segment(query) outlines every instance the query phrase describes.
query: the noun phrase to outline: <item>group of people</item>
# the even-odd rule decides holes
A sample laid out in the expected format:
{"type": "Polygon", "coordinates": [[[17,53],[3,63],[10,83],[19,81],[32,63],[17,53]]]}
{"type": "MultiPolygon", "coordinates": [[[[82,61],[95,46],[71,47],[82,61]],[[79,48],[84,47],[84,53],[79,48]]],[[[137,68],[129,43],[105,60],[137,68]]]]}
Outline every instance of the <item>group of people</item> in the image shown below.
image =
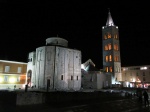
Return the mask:
{"type": "Polygon", "coordinates": [[[146,105],[150,106],[149,105],[149,99],[148,101],[149,97],[149,96],[146,90],[144,90],[143,94],[141,89],[140,91],[138,91],[139,102],[143,103],[142,102],[142,97],[144,97],[144,104],[146,108],[146,105]]]}

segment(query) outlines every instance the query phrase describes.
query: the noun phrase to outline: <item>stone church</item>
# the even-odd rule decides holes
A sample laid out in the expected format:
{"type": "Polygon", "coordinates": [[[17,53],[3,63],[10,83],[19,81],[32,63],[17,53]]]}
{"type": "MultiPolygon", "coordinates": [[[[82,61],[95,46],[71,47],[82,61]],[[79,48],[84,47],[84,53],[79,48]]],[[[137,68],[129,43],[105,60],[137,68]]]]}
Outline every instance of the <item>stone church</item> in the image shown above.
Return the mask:
{"type": "Polygon", "coordinates": [[[72,49],[68,48],[68,41],[62,38],[56,37],[46,38],[46,45],[41,47],[36,48],[36,51],[34,52],[30,52],[28,58],[29,60],[27,66],[27,83],[29,87],[35,87],[39,89],[47,89],[45,88],[52,90],[80,90],[81,86],[81,51],[74,49],[72,49]]]}

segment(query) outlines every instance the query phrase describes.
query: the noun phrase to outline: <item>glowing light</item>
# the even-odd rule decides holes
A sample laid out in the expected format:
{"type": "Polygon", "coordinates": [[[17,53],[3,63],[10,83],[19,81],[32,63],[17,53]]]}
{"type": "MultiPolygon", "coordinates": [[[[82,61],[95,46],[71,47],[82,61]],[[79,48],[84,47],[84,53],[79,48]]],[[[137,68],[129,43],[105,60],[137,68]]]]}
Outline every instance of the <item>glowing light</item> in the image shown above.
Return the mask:
{"type": "Polygon", "coordinates": [[[128,68],[123,68],[123,72],[124,71],[128,70],[128,68]]]}
{"type": "Polygon", "coordinates": [[[148,68],[146,67],[140,67],[140,70],[146,70],[148,68]]]}
{"type": "Polygon", "coordinates": [[[0,82],[3,82],[3,78],[1,76],[0,78],[0,82]]]}
{"type": "Polygon", "coordinates": [[[132,81],[135,82],[135,78],[134,77],[132,81]]]}
{"type": "Polygon", "coordinates": [[[81,68],[84,69],[85,69],[85,67],[82,63],[81,65],[81,68]]]}
{"type": "Polygon", "coordinates": [[[14,83],[16,81],[14,77],[11,77],[9,80],[9,82],[14,83]]]}

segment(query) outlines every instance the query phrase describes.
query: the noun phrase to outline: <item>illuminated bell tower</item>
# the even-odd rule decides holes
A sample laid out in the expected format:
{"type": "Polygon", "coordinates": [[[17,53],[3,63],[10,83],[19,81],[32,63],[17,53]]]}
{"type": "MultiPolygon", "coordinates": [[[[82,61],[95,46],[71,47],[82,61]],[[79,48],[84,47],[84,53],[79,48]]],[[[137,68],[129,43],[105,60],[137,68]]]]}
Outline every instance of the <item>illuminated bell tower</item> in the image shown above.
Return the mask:
{"type": "Polygon", "coordinates": [[[102,29],[102,43],[103,59],[103,69],[105,72],[107,78],[107,82],[106,80],[108,86],[112,87],[112,85],[116,84],[120,84],[120,81],[122,81],[121,68],[121,63],[120,52],[119,39],[118,26],[114,25],[113,19],[112,19],[110,11],[108,13],[107,23],[106,21],[106,26],[103,26],[102,29]]]}

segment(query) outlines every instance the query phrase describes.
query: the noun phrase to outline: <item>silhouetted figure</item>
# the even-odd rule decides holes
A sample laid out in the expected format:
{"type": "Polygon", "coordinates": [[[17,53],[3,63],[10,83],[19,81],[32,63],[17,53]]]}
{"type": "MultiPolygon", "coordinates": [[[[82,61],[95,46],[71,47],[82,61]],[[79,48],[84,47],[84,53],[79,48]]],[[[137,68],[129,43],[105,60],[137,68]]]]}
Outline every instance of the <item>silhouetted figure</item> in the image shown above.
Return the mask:
{"type": "Polygon", "coordinates": [[[145,89],[143,94],[144,98],[144,102],[145,108],[147,103],[148,105],[149,107],[149,99],[148,101],[149,97],[148,94],[145,89]]]}
{"type": "Polygon", "coordinates": [[[25,85],[25,92],[29,91],[28,90],[28,85],[25,85]]]}
{"type": "Polygon", "coordinates": [[[14,85],[14,91],[16,89],[16,85],[14,85]]]}

